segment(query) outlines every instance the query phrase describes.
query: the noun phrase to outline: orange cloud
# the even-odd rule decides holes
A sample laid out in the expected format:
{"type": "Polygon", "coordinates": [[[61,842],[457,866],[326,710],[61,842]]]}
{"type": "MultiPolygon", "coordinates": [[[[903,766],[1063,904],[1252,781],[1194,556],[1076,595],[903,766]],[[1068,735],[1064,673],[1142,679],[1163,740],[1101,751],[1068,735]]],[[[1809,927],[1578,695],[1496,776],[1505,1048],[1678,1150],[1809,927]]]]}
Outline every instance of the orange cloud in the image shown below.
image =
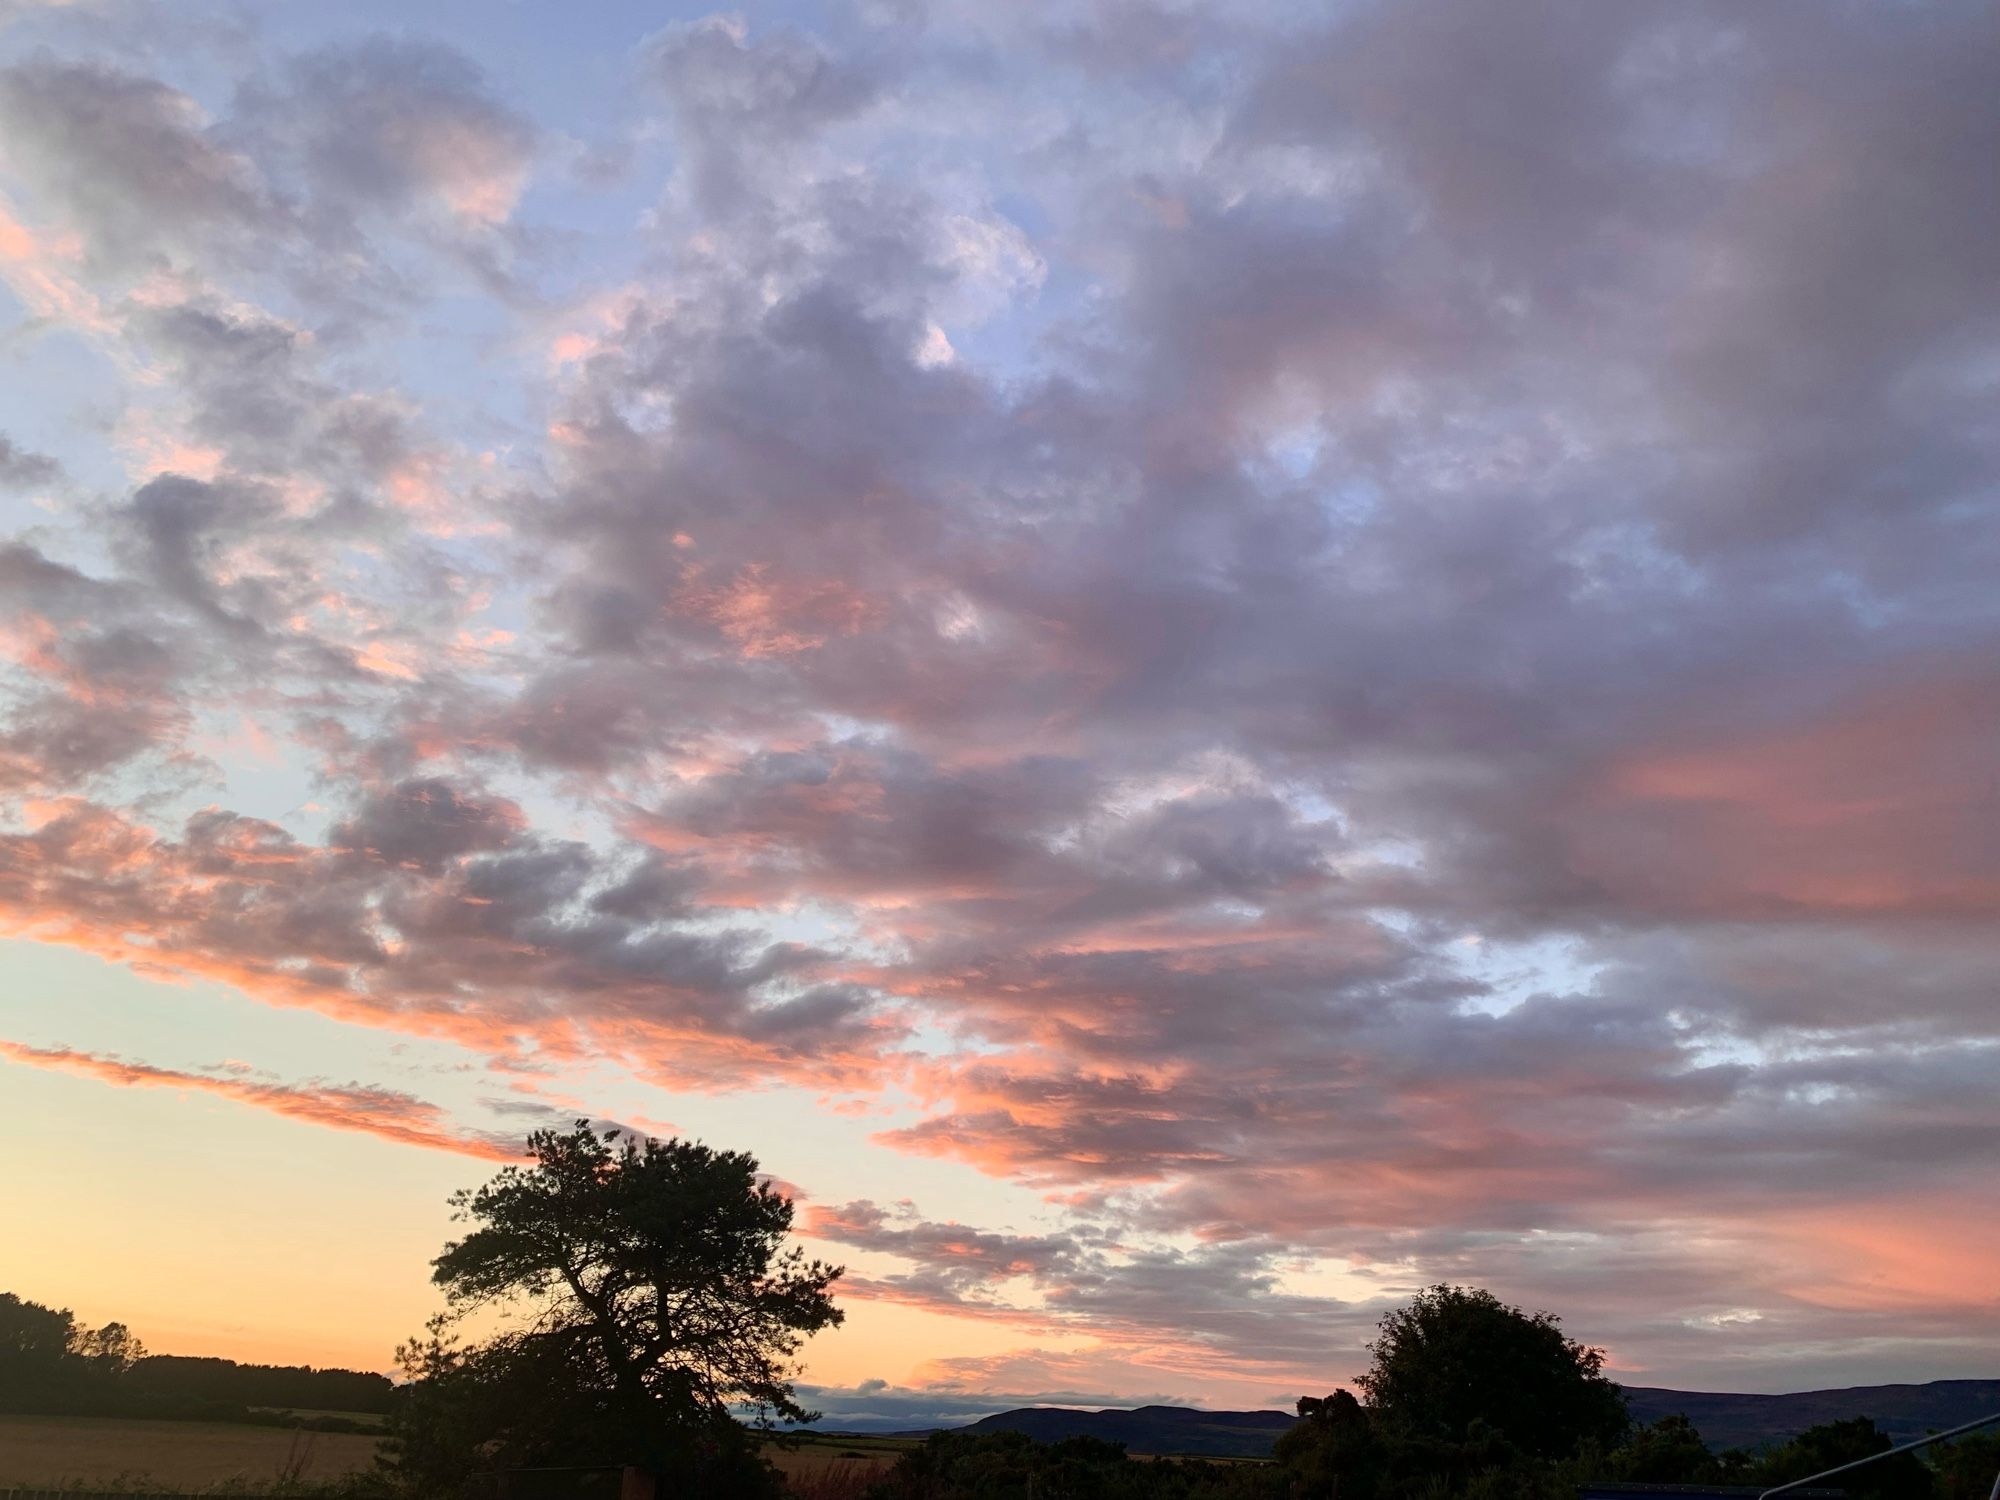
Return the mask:
{"type": "Polygon", "coordinates": [[[879,602],[837,580],[798,581],[775,576],[767,563],[750,563],[723,584],[703,585],[699,566],[689,567],[691,587],[678,604],[681,612],[712,623],[747,658],[793,655],[816,649],[837,635],[852,635],[878,620],[884,612],[879,602]]]}
{"type": "Polygon", "coordinates": [[[1608,767],[1565,821],[1576,866],[1638,905],[1743,914],[1814,913],[1836,916],[1990,916],[2000,911],[2000,799],[1991,774],[1994,726],[2000,723],[2000,680],[1988,675],[1939,674],[1872,687],[1817,718],[1758,733],[1730,735],[1627,755],[1608,767]]]}
{"type": "Polygon", "coordinates": [[[185,1072],[67,1048],[38,1048],[0,1039],[0,1057],[24,1065],[69,1072],[119,1086],[169,1088],[211,1094],[319,1126],[368,1134],[399,1143],[498,1161],[518,1160],[520,1152],[484,1136],[453,1129],[440,1107],[398,1091],[363,1086],[314,1083],[291,1085],[258,1081],[234,1072],[216,1074],[185,1072]]]}
{"type": "Polygon", "coordinates": [[[765,978],[812,978],[808,956],[780,944],[759,957],[723,939],[653,932],[644,917],[563,927],[547,920],[591,874],[568,852],[553,857],[526,838],[511,804],[452,797],[437,784],[413,783],[366,821],[343,825],[332,847],[300,843],[278,826],[211,810],[195,815],[180,842],[88,802],[68,798],[43,806],[33,832],[0,835],[0,932],[85,949],[159,978],[202,976],[235,986],[270,1004],[305,1007],[354,1023],[447,1039],[499,1059],[573,1060],[592,1053],[620,1059],[647,1075],[697,1087],[740,1086],[749,1081],[785,1077],[831,1087],[879,1076],[881,1052],[897,1031],[840,995],[801,1014],[751,993],[765,978]],[[516,892],[505,905],[482,893],[467,854],[501,855],[517,842],[545,887],[516,892]],[[395,914],[395,931],[385,931],[376,912],[395,914]]]}
{"type": "Polygon", "coordinates": [[[1801,1301],[1830,1309],[1911,1314],[2000,1313],[2000,1200],[1989,1194],[1969,1193],[1961,1195],[1863,1201],[1788,1216],[1771,1227],[1784,1255],[1795,1268],[1789,1290],[1801,1301]]]}

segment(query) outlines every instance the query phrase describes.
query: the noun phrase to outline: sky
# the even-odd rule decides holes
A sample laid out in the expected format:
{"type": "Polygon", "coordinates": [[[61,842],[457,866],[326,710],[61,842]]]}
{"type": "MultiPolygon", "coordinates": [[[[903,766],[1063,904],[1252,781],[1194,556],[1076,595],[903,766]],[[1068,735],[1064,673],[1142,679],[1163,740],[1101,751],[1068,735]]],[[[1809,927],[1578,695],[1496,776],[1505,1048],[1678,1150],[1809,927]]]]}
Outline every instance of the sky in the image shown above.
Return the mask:
{"type": "Polygon", "coordinates": [[[802,1379],[828,1413],[901,1425],[1036,1400],[1276,1406],[1353,1381],[1381,1313],[1439,1280],[1555,1312],[1629,1384],[1767,1391],[2000,1373],[2000,192],[2000,7],[1981,3],[1130,0],[849,0],[714,13],[697,6],[0,0],[0,1132],[0,1286],[176,1352],[381,1368],[438,1304],[427,1263],[453,1231],[444,1199],[518,1153],[525,1132],[582,1117],[749,1151],[794,1194],[807,1247],[845,1265],[846,1325],[812,1344],[802,1379]]]}

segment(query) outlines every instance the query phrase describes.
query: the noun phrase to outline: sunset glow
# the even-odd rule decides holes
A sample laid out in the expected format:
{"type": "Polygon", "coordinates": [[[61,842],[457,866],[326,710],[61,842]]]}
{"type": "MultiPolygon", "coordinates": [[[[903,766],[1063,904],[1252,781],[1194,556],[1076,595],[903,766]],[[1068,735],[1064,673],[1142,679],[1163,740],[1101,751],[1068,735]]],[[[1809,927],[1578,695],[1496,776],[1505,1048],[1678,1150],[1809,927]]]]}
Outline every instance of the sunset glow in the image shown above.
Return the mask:
{"type": "Polygon", "coordinates": [[[1351,1381],[1382,1311],[1438,1280],[1545,1309],[1644,1384],[1759,1391],[1995,1374],[2000,1315],[2000,6],[989,3],[929,0],[701,7],[27,2],[0,9],[0,1126],[47,1149],[8,1168],[0,1289],[130,1326],[155,1350],[384,1369],[437,1303],[427,1264],[452,1231],[445,1199],[577,1117],[749,1151],[794,1195],[808,1248],[850,1268],[803,1379],[830,1413],[885,1389],[1022,1400],[1277,1405],[1351,1381]]]}

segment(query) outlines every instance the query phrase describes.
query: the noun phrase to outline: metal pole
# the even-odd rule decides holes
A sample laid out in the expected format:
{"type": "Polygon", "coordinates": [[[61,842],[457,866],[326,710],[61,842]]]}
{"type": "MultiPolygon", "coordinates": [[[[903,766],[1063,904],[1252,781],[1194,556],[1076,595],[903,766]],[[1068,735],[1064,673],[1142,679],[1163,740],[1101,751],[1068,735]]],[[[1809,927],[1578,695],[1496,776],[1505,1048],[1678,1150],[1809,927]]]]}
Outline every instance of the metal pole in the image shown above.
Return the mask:
{"type": "MultiPolygon", "coordinates": [[[[1770,1500],[1774,1496],[1842,1474],[1892,1456],[1925,1447],[1992,1423],[2000,1422],[2000,1413],[1995,1413],[1855,1461],[1768,1489],[1759,1496],[1759,1500],[1770,1500]]],[[[1995,1493],[1989,1500],[2000,1500],[2000,1477],[1996,1477],[1995,1493]]]]}

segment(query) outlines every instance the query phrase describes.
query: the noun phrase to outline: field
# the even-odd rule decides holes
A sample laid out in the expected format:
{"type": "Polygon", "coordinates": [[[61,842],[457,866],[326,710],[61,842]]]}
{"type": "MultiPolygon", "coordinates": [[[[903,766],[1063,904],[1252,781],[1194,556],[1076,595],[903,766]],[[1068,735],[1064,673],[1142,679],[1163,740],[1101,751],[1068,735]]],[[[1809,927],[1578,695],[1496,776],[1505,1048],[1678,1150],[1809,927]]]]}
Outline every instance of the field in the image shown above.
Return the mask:
{"type": "Polygon", "coordinates": [[[849,1436],[801,1433],[798,1445],[790,1448],[773,1442],[766,1447],[766,1455],[789,1481],[809,1481],[831,1473],[864,1472],[871,1477],[892,1464],[901,1453],[918,1444],[914,1439],[874,1436],[849,1436]]]}
{"type": "Polygon", "coordinates": [[[251,1407],[252,1413],[272,1413],[301,1418],[336,1418],[352,1422],[359,1426],[373,1428],[383,1428],[387,1418],[380,1412],[344,1411],[289,1407],[251,1407]]]}
{"type": "MultiPolygon", "coordinates": [[[[105,1487],[190,1491],[225,1488],[254,1493],[272,1488],[288,1475],[306,1484],[325,1483],[372,1466],[378,1440],[361,1434],[299,1432],[255,1425],[115,1418],[0,1415],[0,1488],[105,1487]]],[[[787,1477],[809,1490],[825,1488],[824,1481],[850,1475],[873,1477],[914,1443],[908,1438],[803,1434],[795,1447],[771,1443],[766,1454],[787,1477]]]]}
{"type": "Polygon", "coordinates": [[[115,1418],[0,1415],[0,1487],[111,1486],[195,1490],[224,1486],[255,1490],[272,1488],[288,1474],[305,1483],[325,1482],[372,1466],[378,1439],[361,1434],[309,1433],[251,1425],[115,1418]]]}

